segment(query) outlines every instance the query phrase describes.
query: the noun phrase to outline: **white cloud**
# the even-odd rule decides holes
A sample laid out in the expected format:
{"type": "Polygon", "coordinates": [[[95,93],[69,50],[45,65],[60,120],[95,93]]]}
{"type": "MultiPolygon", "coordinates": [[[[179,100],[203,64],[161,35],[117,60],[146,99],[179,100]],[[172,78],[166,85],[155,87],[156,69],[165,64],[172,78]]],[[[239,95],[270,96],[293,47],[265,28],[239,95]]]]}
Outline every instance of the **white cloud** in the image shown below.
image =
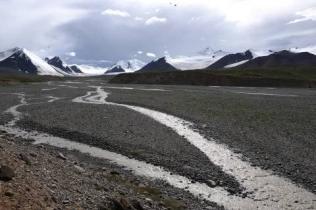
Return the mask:
{"type": "MultiPolygon", "coordinates": [[[[74,44],[73,40],[68,35],[64,33],[60,27],[67,24],[71,24],[73,21],[77,21],[88,16],[90,11],[81,7],[73,7],[74,0],[65,1],[57,0],[43,3],[35,0],[26,0],[22,1],[18,0],[11,0],[9,1],[2,1],[0,5],[1,22],[6,29],[7,30],[0,30],[0,49],[5,50],[14,46],[23,47],[27,48],[44,56],[60,54],[62,54],[72,48],[74,44]]],[[[81,0],[75,2],[81,2],[81,0]]]]}
{"type": "Polygon", "coordinates": [[[296,12],[296,15],[300,16],[302,18],[299,18],[289,22],[288,24],[293,24],[306,21],[313,20],[311,21],[316,21],[316,7],[314,8],[310,8],[302,11],[296,12]]]}
{"type": "MultiPolygon", "coordinates": [[[[113,61],[135,55],[144,59],[148,51],[157,53],[157,57],[163,55],[164,50],[168,49],[171,54],[194,54],[206,46],[212,46],[213,50],[222,49],[228,51],[239,51],[247,48],[262,49],[287,49],[291,47],[300,47],[315,45],[315,38],[316,32],[310,31],[316,29],[316,21],[306,21],[315,20],[316,0],[266,0],[262,1],[250,0],[171,0],[156,0],[152,1],[144,0],[107,1],[101,0],[60,0],[48,1],[44,3],[40,0],[2,0],[0,6],[1,22],[5,30],[0,30],[0,51],[16,46],[24,47],[36,52],[42,49],[39,54],[43,57],[49,55],[63,55],[71,60],[77,60],[79,55],[83,59],[108,59],[113,61]],[[65,53],[75,51],[78,55],[74,57],[66,56],[65,53]],[[296,22],[300,24],[286,25],[290,21],[296,22]],[[140,49],[145,52],[141,55],[137,53],[140,49]],[[104,14],[109,16],[101,15],[102,9],[104,14]],[[161,33],[163,36],[154,36],[161,33]],[[173,27],[162,27],[168,25],[173,27]]],[[[101,66],[106,66],[111,64],[104,65],[97,63],[101,66]]]]}
{"type": "Polygon", "coordinates": [[[163,23],[167,22],[167,19],[166,18],[156,17],[158,16],[154,16],[152,17],[147,20],[146,20],[145,24],[148,25],[150,25],[158,23],[163,23]]]}
{"type": "Polygon", "coordinates": [[[156,58],[157,57],[156,54],[148,52],[147,54],[146,52],[146,56],[152,58],[156,58]]]}
{"type": "Polygon", "coordinates": [[[141,17],[135,17],[134,20],[137,21],[142,21],[145,20],[141,17]]]}
{"type": "Polygon", "coordinates": [[[106,10],[101,13],[102,15],[113,16],[117,16],[127,18],[125,17],[130,17],[130,14],[128,12],[119,10],[108,9],[106,10]]]}
{"type": "Polygon", "coordinates": [[[76,52],[69,52],[65,54],[72,57],[74,57],[76,56],[76,52]]]}
{"type": "Polygon", "coordinates": [[[137,53],[140,55],[144,54],[143,53],[143,51],[138,51],[137,53]]]}

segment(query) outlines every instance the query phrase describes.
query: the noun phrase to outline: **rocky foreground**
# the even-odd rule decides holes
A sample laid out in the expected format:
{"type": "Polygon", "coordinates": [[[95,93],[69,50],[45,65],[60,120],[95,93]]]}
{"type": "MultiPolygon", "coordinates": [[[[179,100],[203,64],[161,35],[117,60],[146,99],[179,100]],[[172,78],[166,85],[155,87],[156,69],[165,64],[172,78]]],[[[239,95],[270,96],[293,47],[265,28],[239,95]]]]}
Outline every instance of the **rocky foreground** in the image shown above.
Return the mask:
{"type": "Polygon", "coordinates": [[[147,180],[141,177],[137,177],[126,171],[103,160],[93,159],[74,151],[71,152],[54,148],[45,145],[32,145],[31,142],[15,138],[8,134],[4,133],[0,133],[0,210],[17,209],[96,209],[120,210],[167,209],[221,209],[213,204],[198,200],[190,195],[172,188],[162,183],[147,180]]]}

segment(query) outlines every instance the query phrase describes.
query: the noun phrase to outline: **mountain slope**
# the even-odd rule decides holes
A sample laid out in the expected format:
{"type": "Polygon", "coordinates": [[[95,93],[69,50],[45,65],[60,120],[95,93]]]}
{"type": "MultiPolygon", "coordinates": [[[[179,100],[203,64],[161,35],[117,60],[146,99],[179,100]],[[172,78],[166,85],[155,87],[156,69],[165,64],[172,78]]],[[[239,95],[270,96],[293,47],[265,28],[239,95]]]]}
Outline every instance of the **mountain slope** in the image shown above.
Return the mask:
{"type": "Polygon", "coordinates": [[[197,53],[199,54],[195,55],[189,56],[177,56],[175,57],[167,56],[167,62],[169,63],[178,69],[184,70],[203,69],[207,68],[209,66],[223,57],[229,53],[226,52],[221,50],[215,51],[214,51],[209,48],[207,48],[197,53]]]}
{"type": "Polygon", "coordinates": [[[209,69],[222,69],[228,66],[228,67],[235,64],[235,66],[239,64],[243,61],[247,61],[253,59],[253,57],[254,57],[252,52],[248,50],[249,51],[247,51],[243,53],[229,54],[223,57],[208,67],[206,68],[209,69]]]}
{"type": "Polygon", "coordinates": [[[59,69],[63,71],[67,74],[83,73],[82,72],[77,66],[73,65],[69,66],[65,64],[64,63],[60,58],[61,57],[56,56],[51,59],[46,58],[47,63],[58,68],[59,69]]]}
{"type": "Polygon", "coordinates": [[[266,56],[258,57],[243,64],[238,67],[242,68],[261,68],[282,67],[315,67],[316,65],[316,55],[306,52],[297,53],[285,50],[282,51],[273,53],[273,54],[266,56]]]}
{"type": "Polygon", "coordinates": [[[137,73],[150,72],[166,72],[175,71],[179,71],[179,70],[167,62],[166,58],[164,57],[161,58],[156,60],[155,60],[151,62],[138,71],[137,72],[137,73]]]}
{"type": "Polygon", "coordinates": [[[112,74],[125,73],[125,70],[119,65],[117,65],[115,66],[106,72],[106,74],[112,74]]]}
{"type": "Polygon", "coordinates": [[[125,70],[125,72],[134,72],[139,70],[145,66],[146,65],[143,61],[136,59],[132,59],[128,60],[124,60],[118,61],[116,65],[113,67],[118,66],[125,70]]]}
{"type": "Polygon", "coordinates": [[[73,72],[78,73],[83,73],[81,69],[79,69],[81,68],[76,65],[71,65],[69,66],[68,66],[73,72]]]}
{"type": "Polygon", "coordinates": [[[25,49],[21,48],[14,48],[1,53],[0,54],[0,66],[2,70],[1,72],[6,71],[5,73],[10,73],[29,74],[44,75],[63,76],[63,74],[59,72],[53,67],[47,63],[42,59],[31,52],[25,49]]]}

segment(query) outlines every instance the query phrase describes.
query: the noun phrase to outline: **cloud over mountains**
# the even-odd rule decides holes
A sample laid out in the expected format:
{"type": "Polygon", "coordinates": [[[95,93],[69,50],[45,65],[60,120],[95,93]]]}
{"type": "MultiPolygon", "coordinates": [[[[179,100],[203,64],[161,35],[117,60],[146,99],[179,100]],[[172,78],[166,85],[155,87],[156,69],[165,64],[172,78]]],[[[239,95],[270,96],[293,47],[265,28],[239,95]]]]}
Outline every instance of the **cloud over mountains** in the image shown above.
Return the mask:
{"type": "Polygon", "coordinates": [[[6,0],[0,4],[0,10],[2,18],[3,28],[0,32],[0,51],[16,46],[27,47],[42,56],[50,56],[59,55],[74,62],[78,60],[105,60],[116,61],[122,59],[145,57],[149,59],[154,56],[146,56],[147,51],[159,57],[167,52],[172,55],[190,55],[208,46],[214,49],[220,49],[228,51],[242,51],[248,49],[265,49],[314,48],[316,31],[316,2],[312,0],[297,1],[293,0],[268,0],[264,1],[242,0],[193,0],[154,0],[150,1],[140,0],[124,0],[120,1],[110,0],[105,1],[99,0],[56,0],[51,2],[36,0],[6,0]]]}

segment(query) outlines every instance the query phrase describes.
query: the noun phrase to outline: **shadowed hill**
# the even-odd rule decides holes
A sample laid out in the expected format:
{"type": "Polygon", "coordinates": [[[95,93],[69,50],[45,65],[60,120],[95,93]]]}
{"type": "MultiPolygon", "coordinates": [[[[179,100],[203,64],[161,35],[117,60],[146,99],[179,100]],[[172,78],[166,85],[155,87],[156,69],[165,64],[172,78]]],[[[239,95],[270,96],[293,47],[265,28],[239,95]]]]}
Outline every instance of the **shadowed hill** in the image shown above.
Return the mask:
{"type": "Polygon", "coordinates": [[[256,58],[251,60],[246,63],[239,66],[239,68],[248,68],[246,69],[255,68],[263,68],[284,67],[316,67],[316,55],[307,52],[297,53],[292,52],[284,50],[284,51],[277,52],[267,56],[259,57],[256,58]]]}
{"type": "Polygon", "coordinates": [[[253,56],[252,52],[248,50],[249,51],[247,51],[243,53],[230,54],[225,56],[214,63],[205,69],[212,69],[210,70],[217,69],[221,69],[226,67],[224,66],[227,66],[236,63],[246,60],[249,60],[253,58],[253,56]]]}
{"type": "Polygon", "coordinates": [[[157,60],[151,62],[138,71],[136,72],[139,73],[157,72],[165,72],[180,71],[173,66],[167,62],[165,57],[164,57],[157,60]]]}
{"type": "Polygon", "coordinates": [[[272,69],[233,69],[224,71],[220,70],[219,71],[215,70],[214,71],[204,70],[180,71],[168,72],[161,73],[157,72],[130,74],[122,74],[117,76],[110,80],[110,83],[123,84],[154,84],[177,85],[200,85],[229,86],[246,86],[281,87],[316,87],[316,68],[312,69],[289,69],[276,68],[272,69]]]}

